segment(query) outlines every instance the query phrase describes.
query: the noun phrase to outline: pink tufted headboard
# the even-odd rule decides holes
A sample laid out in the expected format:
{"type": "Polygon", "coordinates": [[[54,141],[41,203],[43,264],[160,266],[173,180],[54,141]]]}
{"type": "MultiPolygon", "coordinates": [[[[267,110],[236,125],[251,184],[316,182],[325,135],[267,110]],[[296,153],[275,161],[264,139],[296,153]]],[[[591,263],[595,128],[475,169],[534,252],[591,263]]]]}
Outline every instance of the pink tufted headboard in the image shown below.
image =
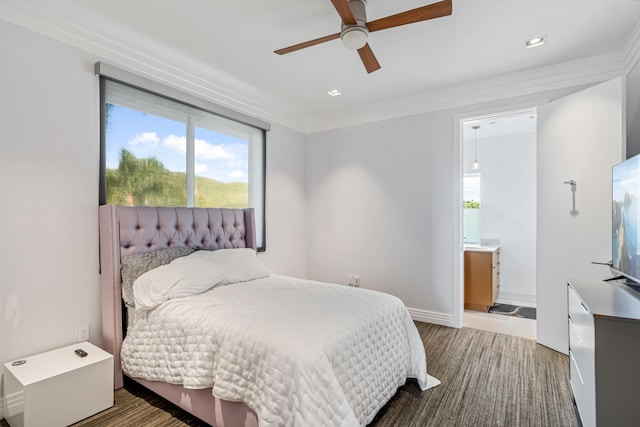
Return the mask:
{"type": "Polygon", "coordinates": [[[101,276],[103,343],[104,349],[114,355],[115,375],[115,388],[122,387],[123,379],[120,367],[120,349],[123,337],[122,319],[123,321],[120,264],[120,255],[139,253],[171,247],[197,247],[212,250],[226,248],[256,248],[254,217],[253,209],[186,208],[180,207],[129,207],[113,205],[104,205],[99,207],[100,231],[100,256],[101,276]]]}

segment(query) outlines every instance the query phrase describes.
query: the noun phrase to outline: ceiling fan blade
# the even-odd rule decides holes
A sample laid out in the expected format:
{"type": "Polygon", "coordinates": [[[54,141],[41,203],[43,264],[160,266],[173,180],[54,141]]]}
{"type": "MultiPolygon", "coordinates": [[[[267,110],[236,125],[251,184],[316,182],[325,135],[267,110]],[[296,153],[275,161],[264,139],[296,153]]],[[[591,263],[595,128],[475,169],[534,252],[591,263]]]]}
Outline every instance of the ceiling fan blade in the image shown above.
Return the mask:
{"type": "Polygon", "coordinates": [[[331,0],[334,6],[342,20],[344,24],[353,25],[357,23],[352,11],[349,5],[348,0],[331,0]]]}
{"type": "Polygon", "coordinates": [[[363,47],[358,49],[358,53],[368,73],[371,73],[381,68],[381,67],[375,56],[368,43],[363,47]]]}
{"type": "Polygon", "coordinates": [[[380,19],[368,22],[367,25],[369,32],[373,32],[386,29],[413,23],[451,15],[452,11],[452,0],[446,0],[407,11],[380,19]]]}
{"type": "Polygon", "coordinates": [[[274,51],[277,54],[281,55],[293,52],[302,49],[333,40],[340,38],[340,33],[336,33],[331,35],[298,44],[284,48],[274,51]]]}

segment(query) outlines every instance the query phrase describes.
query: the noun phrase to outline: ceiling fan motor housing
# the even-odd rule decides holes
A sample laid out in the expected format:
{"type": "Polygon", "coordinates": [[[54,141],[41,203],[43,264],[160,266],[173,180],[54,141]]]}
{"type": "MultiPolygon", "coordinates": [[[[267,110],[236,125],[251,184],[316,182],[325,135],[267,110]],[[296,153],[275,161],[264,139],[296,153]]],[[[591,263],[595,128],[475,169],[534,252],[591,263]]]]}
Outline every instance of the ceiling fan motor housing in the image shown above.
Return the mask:
{"type": "Polygon", "coordinates": [[[357,24],[342,24],[341,33],[341,39],[345,47],[351,49],[359,49],[365,46],[367,42],[369,31],[366,24],[367,20],[366,13],[366,0],[350,0],[349,5],[357,24]]]}

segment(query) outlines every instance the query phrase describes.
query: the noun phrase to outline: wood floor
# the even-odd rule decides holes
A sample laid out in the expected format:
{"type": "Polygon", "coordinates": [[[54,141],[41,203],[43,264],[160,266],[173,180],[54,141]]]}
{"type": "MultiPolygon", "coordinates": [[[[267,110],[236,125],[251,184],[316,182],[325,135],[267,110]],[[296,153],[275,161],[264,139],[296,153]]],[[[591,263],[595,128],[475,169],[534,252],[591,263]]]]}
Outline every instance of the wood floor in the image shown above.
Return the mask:
{"type": "MultiPolygon", "coordinates": [[[[424,323],[416,323],[427,350],[428,372],[442,381],[441,386],[422,392],[412,380],[401,388],[370,425],[376,427],[399,426],[568,426],[579,426],[568,380],[568,361],[566,356],[539,345],[534,340],[467,328],[455,329],[424,323]]],[[[80,423],[76,426],[202,426],[206,425],[173,405],[135,385],[129,384],[123,389],[116,391],[114,407],[80,423]]],[[[3,420],[0,425],[7,426],[3,420]]]]}

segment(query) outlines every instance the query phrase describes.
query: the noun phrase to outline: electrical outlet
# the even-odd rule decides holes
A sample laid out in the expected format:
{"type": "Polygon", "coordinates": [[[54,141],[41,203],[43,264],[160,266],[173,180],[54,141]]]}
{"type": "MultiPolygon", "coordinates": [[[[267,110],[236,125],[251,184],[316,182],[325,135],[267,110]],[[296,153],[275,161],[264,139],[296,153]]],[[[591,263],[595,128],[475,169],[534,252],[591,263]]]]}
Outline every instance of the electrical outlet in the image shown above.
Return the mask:
{"type": "Polygon", "coordinates": [[[353,278],[353,286],[358,287],[360,287],[360,276],[358,275],[354,275],[353,278]]]}
{"type": "Polygon", "coordinates": [[[77,331],[77,341],[80,342],[88,341],[90,337],[90,326],[91,325],[87,324],[86,325],[80,326],[77,331]]]}

